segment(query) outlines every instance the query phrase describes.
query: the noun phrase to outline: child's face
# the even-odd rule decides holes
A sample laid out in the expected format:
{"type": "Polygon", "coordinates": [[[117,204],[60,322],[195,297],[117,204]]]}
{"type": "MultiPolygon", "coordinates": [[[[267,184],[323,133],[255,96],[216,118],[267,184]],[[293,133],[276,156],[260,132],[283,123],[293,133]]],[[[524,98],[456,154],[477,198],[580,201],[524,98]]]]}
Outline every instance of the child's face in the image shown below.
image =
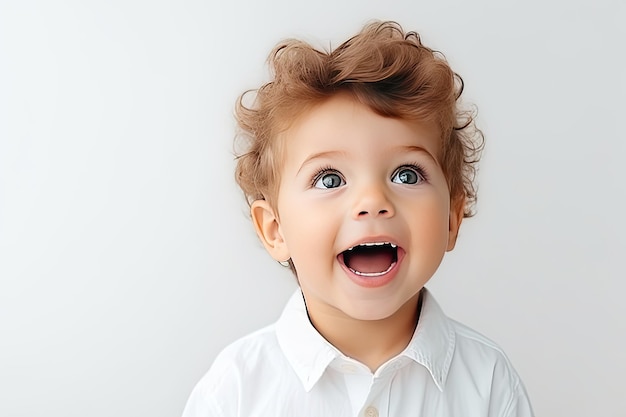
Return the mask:
{"type": "Polygon", "coordinates": [[[438,162],[440,142],[438,130],[432,126],[383,117],[344,95],[338,95],[309,111],[284,135],[285,155],[275,213],[266,201],[255,202],[251,209],[257,230],[267,249],[276,260],[292,259],[309,310],[324,311],[363,320],[375,320],[389,317],[410,299],[416,295],[437,269],[445,252],[453,248],[462,215],[463,204],[452,204],[445,177],[438,162]]]}

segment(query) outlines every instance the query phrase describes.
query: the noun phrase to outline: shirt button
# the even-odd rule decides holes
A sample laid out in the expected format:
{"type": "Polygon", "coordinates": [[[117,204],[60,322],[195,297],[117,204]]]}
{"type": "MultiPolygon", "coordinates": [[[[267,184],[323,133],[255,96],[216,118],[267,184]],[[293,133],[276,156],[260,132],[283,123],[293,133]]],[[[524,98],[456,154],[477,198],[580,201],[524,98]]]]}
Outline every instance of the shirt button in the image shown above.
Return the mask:
{"type": "Polygon", "coordinates": [[[371,406],[369,406],[365,409],[364,414],[364,416],[367,417],[378,417],[379,415],[378,411],[375,407],[371,406]]]}

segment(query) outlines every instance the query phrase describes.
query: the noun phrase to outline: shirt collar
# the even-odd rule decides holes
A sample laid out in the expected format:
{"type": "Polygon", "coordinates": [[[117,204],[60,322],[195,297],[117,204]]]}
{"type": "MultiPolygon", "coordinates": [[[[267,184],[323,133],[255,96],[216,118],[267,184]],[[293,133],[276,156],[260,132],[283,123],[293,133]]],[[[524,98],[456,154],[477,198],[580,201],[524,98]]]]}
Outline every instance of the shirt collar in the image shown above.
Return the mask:
{"type": "Polygon", "coordinates": [[[281,316],[276,324],[276,333],[279,345],[307,392],[311,389],[320,378],[328,366],[336,358],[342,354],[320,335],[310,322],[302,293],[299,289],[291,296],[281,316]]]}
{"type": "Polygon", "coordinates": [[[430,292],[425,287],[422,291],[422,306],[417,327],[412,338],[407,347],[401,354],[411,359],[427,368],[439,390],[443,391],[452,360],[455,347],[455,332],[450,320],[444,313],[430,292]]]}
{"type": "MultiPolygon", "coordinates": [[[[310,322],[302,293],[299,288],[290,298],[281,316],[276,324],[276,333],[279,345],[307,392],[311,390],[324,373],[331,361],[344,355],[320,335],[310,322]]],[[[400,355],[411,359],[427,368],[438,388],[443,390],[453,355],[455,344],[455,333],[447,318],[428,290],[424,288],[422,292],[423,301],[418,325],[411,340],[405,349],[400,355]]]]}

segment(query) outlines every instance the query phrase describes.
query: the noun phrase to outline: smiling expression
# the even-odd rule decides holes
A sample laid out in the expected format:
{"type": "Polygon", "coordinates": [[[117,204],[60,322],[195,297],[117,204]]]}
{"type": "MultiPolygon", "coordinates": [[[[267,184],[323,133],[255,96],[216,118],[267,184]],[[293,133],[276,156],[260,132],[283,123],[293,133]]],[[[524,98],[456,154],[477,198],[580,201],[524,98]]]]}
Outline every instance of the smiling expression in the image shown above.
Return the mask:
{"type": "Polygon", "coordinates": [[[252,204],[252,216],[259,235],[272,256],[280,262],[291,257],[309,310],[330,312],[361,320],[378,320],[391,316],[416,295],[436,271],[446,251],[453,249],[462,215],[462,204],[452,204],[445,176],[438,161],[441,143],[439,130],[428,124],[383,117],[346,95],[337,95],[308,111],[279,139],[284,141],[284,151],[278,196],[274,207],[262,199],[252,204]]]}

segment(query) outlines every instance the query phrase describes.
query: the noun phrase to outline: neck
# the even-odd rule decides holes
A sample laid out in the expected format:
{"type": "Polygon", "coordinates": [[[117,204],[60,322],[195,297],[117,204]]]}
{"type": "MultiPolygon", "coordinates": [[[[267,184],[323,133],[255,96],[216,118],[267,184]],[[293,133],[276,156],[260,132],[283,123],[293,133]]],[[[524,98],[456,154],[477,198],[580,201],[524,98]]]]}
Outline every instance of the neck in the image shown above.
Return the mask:
{"type": "Polygon", "coordinates": [[[391,316],[380,320],[358,320],[343,314],[332,313],[321,311],[309,312],[309,317],[313,325],[321,335],[344,354],[366,365],[373,373],[384,363],[404,350],[412,338],[417,322],[421,305],[421,292],[413,297],[391,316]]]}

